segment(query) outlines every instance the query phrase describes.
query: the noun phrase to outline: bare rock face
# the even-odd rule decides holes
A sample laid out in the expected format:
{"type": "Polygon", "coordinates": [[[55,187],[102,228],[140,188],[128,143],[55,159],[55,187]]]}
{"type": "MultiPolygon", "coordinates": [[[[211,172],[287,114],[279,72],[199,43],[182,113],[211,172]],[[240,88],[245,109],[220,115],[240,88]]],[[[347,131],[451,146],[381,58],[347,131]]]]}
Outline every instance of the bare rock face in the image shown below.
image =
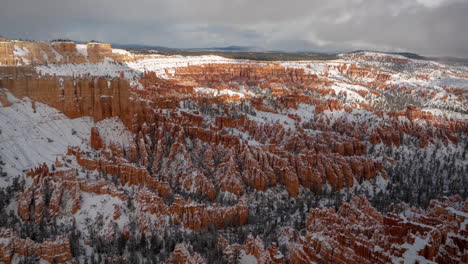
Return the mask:
{"type": "Polygon", "coordinates": [[[229,153],[225,156],[225,160],[220,166],[216,174],[215,175],[215,179],[219,182],[221,191],[231,193],[237,195],[243,195],[244,189],[241,176],[238,170],[233,154],[229,153]]]}
{"type": "Polygon", "coordinates": [[[106,57],[110,57],[112,53],[112,49],[110,44],[98,43],[88,43],[87,46],[87,52],[89,59],[90,63],[101,62],[106,57]]]}
{"type": "Polygon", "coordinates": [[[96,121],[115,116],[120,117],[124,123],[130,125],[132,118],[132,102],[129,98],[129,84],[126,80],[116,79],[111,81],[104,77],[92,78],[82,78],[76,79],[69,77],[63,77],[59,78],[55,77],[32,78],[28,77],[4,77],[0,82],[0,86],[6,88],[18,98],[28,97],[39,102],[46,104],[61,111],[70,118],[75,118],[83,116],[92,116],[96,121]]]}
{"type": "Polygon", "coordinates": [[[30,208],[33,201],[34,188],[30,187],[26,189],[21,194],[18,199],[18,214],[24,221],[28,221],[31,217],[30,212],[30,208]]]}
{"type": "Polygon", "coordinates": [[[212,225],[218,228],[223,228],[227,225],[243,225],[247,223],[248,211],[247,205],[241,201],[233,206],[225,207],[214,204],[212,206],[194,202],[189,200],[185,200],[179,196],[175,196],[174,202],[170,205],[166,205],[160,197],[151,192],[147,189],[141,187],[136,194],[136,202],[141,209],[140,213],[140,224],[143,230],[147,230],[149,227],[145,222],[145,214],[150,214],[160,218],[159,223],[162,227],[167,224],[166,220],[169,215],[172,219],[173,223],[195,231],[200,231],[205,229],[212,225]]]}
{"type": "Polygon", "coordinates": [[[236,252],[244,252],[248,255],[254,256],[258,263],[307,263],[323,261],[333,263],[389,263],[393,261],[403,261],[409,258],[414,259],[422,263],[426,262],[445,263],[466,263],[466,245],[463,238],[466,234],[466,226],[462,223],[466,222],[466,203],[458,195],[437,200],[432,200],[427,211],[411,208],[406,205],[400,205],[405,212],[398,215],[391,213],[383,215],[370,205],[365,196],[355,196],[350,203],[344,203],[337,212],[332,208],[314,208],[310,210],[307,220],[307,231],[303,234],[297,234],[295,230],[289,227],[284,228],[279,239],[288,249],[286,257],[278,250],[278,246],[273,242],[266,250],[263,241],[250,235],[245,241],[245,245],[235,244],[230,245],[224,237],[218,238],[218,245],[228,261],[233,261],[236,252]]]}
{"type": "Polygon", "coordinates": [[[25,65],[60,64],[69,64],[96,63],[105,61],[105,59],[113,59],[119,61],[125,61],[134,59],[130,55],[117,53],[114,53],[110,44],[100,43],[76,44],[72,42],[61,41],[55,42],[41,42],[19,41],[10,41],[6,40],[0,42],[0,65],[6,66],[25,65]]]}
{"type": "Polygon", "coordinates": [[[53,189],[49,205],[49,213],[50,217],[57,217],[60,211],[60,207],[62,199],[62,197],[64,189],[60,184],[57,184],[53,189]]]}
{"type": "Polygon", "coordinates": [[[116,220],[120,217],[122,213],[119,205],[115,204],[114,205],[114,210],[113,219],[116,220]]]}
{"type": "Polygon", "coordinates": [[[248,215],[248,208],[244,201],[240,201],[236,205],[228,207],[224,207],[216,205],[210,206],[206,206],[202,204],[198,204],[193,202],[185,201],[177,196],[174,202],[169,209],[173,217],[176,224],[179,223],[188,228],[198,231],[202,229],[206,229],[209,225],[213,224],[222,229],[227,224],[232,225],[242,225],[246,224],[248,215]]]}
{"type": "Polygon", "coordinates": [[[90,143],[92,148],[96,150],[99,150],[103,148],[103,141],[99,134],[99,129],[98,131],[97,127],[93,127],[92,129],[91,127],[91,134],[90,143]]]}
{"type": "Polygon", "coordinates": [[[187,245],[184,243],[180,243],[176,245],[172,254],[172,256],[169,260],[168,263],[181,264],[189,263],[194,264],[202,264],[206,263],[202,256],[201,256],[197,253],[191,254],[187,248],[187,245]]]}
{"type": "Polygon", "coordinates": [[[216,190],[213,183],[201,172],[196,170],[192,172],[184,173],[180,174],[176,181],[176,184],[182,186],[183,189],[188,192],[192,192],[198,193],[205,196],[210,200],[214,200],[216,196],[216,190]]]}
{"type": "Polygon", "coordinates": [[[8,99],[8,98],[6,93],[2,91],[0,91],[0,106],[5,107],[11,106],[12,104],[8,99]]]}
{"type": "MultiPolygon", "coordinates": [[[[69,42],[38,43],[2,41],[0,48],[0,88],[5,88],[21,100],[27,96],[34,112],[45,104],[61,111],[69,118],[90,117],[99,124],[92,125],[89,137],[82,140],[83,148],[69,146],[67,156],[54,156],[50,161],[26,172],[27,183],[18,195],[16,209],[22,224],[33,225],[71,218],[82,218],[90,204],[89,193],[103,204],[111,199],[100,235],[110,244],[122,239],[154,238],[162,232],[182,231],[192,235],[222,229],[228,235],[217,240],[227,262],[237,262],[240,255],[261,263],[399,263],[411,259],[418,262],[467,263],[466,223],[467,203],[456,196],[432,201],[427,211],[400,205],[390,213],[381,214],[362,196],[356,196],[337,210],[305,204],[303,199],[341,191],[349,199],[354,191],[369,191],[370,196],[395,190],[392,181],[400,184],[416,173],[396,172],[413,167],[405,164],[406,154],[420,157],[436,148],[432,159],[442,162],[432,167],[451,167],[446,171],[463,171],[463,149],[468,131],[465,88],[443,86],[445,77],[467,79],[466,69],[420,67],[424,63],[393,56],[357,54],[340,55],[338,61],[262,62],[215,59],[219,62],[203,61],[205,57],[196,58],[135,55],[113,51],[110,45],[98,43],[79,45],[69,42]],[[75,67],[96,63],[110,64],[112,59],[117,63],[133,59],[135,64],[128,64],[130,76],[103,67],[104,76],[51,76],[36,73],[35,65],[58,64],[75,67]],[[255,214],[259,207],[267,205],[271,222],[281,235],[274,244],[268,234],[244,233],[261,224],[255,214]],[[121,118],[129,136],[122,140],[115,134],[116,142],[110,142],[105,118],[121,118]],[[283,222],[283,200],[293,212],[294,217],[283,222]],[[457,160],[451,164],[447,160],[455,155],[457,160]],[[406,99],[422,107],[410,106],[406,99]],[[301,230],[295,230],[290,225],[301,226],[301,230]],[[229,244],[228,238],[240,243],[229,244]]],[[[35,255],[49,261],[68,262],[69,243],[65,240],[36,243],[5,230],[0,241],[0,258],[9,264],[14,254],[35,255]]],[[[168,263],[202,263],[207,262],[190,245],[177,240],[177,245],[164,253],[172,253],[168,263]]],[[[6,90],[0,90],[0,105],[8,110],[14,103],[6,90]]],[[[125,256],[106,256],[105,261],[116,264],[127,260],[125,256]]],[[[444,182],[435,187],[453,186],[444,182]]]]}
{"type": "Polygon", "coordinates": [[[350,204],[346,203],[336,212],[332,209],[320,208],[312,209],[307,220],[308,230],[306,235],[299,238],[290,246],[288,255],[291,263],[300,263],[319,260],[332,261],[340,261],[346,263],[387,263],[393,259],[406,259],[408,254],[415,254],[415,258],[422,262],[429,261],[440,263],[451,263],[464,262],[466,257],[463,253],[465,246],[454,246],[451,241],[457,241],[459,235],[465,232],[457,223],[465,220],[463,211],[464,203],[460,201],[459,197],[453,197],[440,200],[433,200],[428,210],[408,217],[401,215],[388,214],[383,216],[370,206],[365,197],[359,196],[353,198],[350,204]]]}
{"type": "Polygon", "coordinates": [[[231,262],[236,260],[232,259],[235,257],[235,252],[240,253],[254,257],[257,263],[266,263],[270,264],[279,263],[284,263],[285,259],[282,253],[280,252],[276,243],[272,243],[267,249],[264,246],[264,242],[258,236],[255,238],[251,235],[249,235],[246,240],[245,245],[235,244],[230,245],[224,237],[220,236],[218,239],[218,245],[223,252],[224,257],[231,262]]]}
{"type": "Polygon", "coordinates": [[[0,50],[1,64],[4,65],[16,65],[18,64],[18,60],[15,58],[14,53],[14,43],[10,42],[2,41],[0,44],[0,50]]]}
{"type": "Polygon", "coordinates": [[[69,263],[74,262],[71,253],[69,240],[64,237],[58,237],[54,240],[46,240],[41,243],[37,243],[29,239],[21,239],[12,229],[0,229],[0,259],[4,262],[8,264],[12,263],[13,254],[17,254],[21,256],[27,256],[34,255],[41,259],[49,262],[64,263],[69,263]]]}
{"type": "Polygon", "coordinates": [[[83,179],[77,177],[77,171],[73,169],[50,171],[47,165],[43,164],[27,172],[26,177],[32,178],[32,183],[26,187],[19,196],[18,203],[18,214],[23,221],[27,222],[31,221],[37,223],[41,221],[45,215],[52,218],[62,215],[67,215],[74,214],[81,209],[81,192],[87,192],[102,195],[106,194],[123,200],[127,199],[125,195],[122,191],[117,190],[115,186],[103,181],[96,183],[91,183],[83,179]],[[47,206],[45,202],[46,188],[50,193],[50,200],[47,206]],[[63,201],[64,193],[70,198],[69,201],[63,201]],[[69,208],[63,206],[69,202],[69,208]]]}
{"type": "Polygon", "coordinates": [[[150,176],[148,171],[144,168],[139,167],[122,160],[117,160],[113,161],[104,159],[100,159],[96,160],[83,157],[83,154],[79,151],[74,151],[73,155],[76,155],[77,161],[79,165],[89,170],[98,170],[114,176],[118,177],[123,184],[147,186],[155,190],[160,196],[165,197],[169,196],[172,191],[168,183],[166,182],[161,182],[154,178],[150,176]]]}

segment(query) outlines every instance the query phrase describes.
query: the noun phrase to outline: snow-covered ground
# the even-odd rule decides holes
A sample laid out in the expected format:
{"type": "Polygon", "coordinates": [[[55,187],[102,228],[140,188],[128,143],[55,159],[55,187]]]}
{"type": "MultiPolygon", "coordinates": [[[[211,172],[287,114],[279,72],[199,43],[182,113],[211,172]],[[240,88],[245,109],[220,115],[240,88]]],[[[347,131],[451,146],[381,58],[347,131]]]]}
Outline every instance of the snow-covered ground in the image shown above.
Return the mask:
{"type": "Polygon", "coordinates": [[[236,63],[236,60],[233,60],[218,56],[209,55],[201,56],[159,56],[155,55],[157,56],[153,56],[132,62],[126,63],[129,67],[138,72],[151,71],[155,72],[158,77],[166,78],[170,77],[172,70],[179,67],[185,67],[193,65],[214,64],[236,63]]]}
{"type": "Polygon", "coordinates": [[[219,90],[211,88],[197,87],[199,88],[194,88],[195,92],[206,95],[217,96],[228,95],[226,96],[243,98],[246,96],[242,93],[238,92],[228,89],[219,90]]]}
{"type": "Polygon", "coordinates": [[[41,75],[73,76],[77,76],[81,75],[84,76],[88,75],[93,76],[102,76],[119,77],[121,72],[124,72],[125,77],[128,79],[132,79],[137,76],[141,74],[141,72],[138,72],[124,64],[117,63],[110,59],[106,59],[104,62],[96,63],[68,64],[58,64],[40,65],[35,67],[36,72],[41,75]]]}
{"type": "MultiPolygon", "coordinates": [[[[86,141],[88,141],[93,120],[89,117],[85,117],[74,119],[69,119],[62,113],[55,109],[43,104],[36,102],[36,112],[32,107],[32,102],[28,99],[20,100],[8,93],[9,102],[16,102],[8,107],[0,107],[0,154],[1,160],[5,163],[4,169],[10,177],[22,174],[24,169],[35,167],[42,162],[53,163],[58,155],[62,155],[66,153],[68,146],[79,146],[84,149],[87,147],[86,141]]],[[[12,177],[0,178],[0,183],[7,181],[12,177]]]]}
{"type": "Polygon", "coordinates": [[[88,56],[87,50],[87,46],[84,44],[77,44],[76,47],[77,51],[82,55],[86,57],[88,56]]]}
{"type": "Polygon", "coordinates": [[[95,124],[91,117],[83,117],[74,119],[70,119],[61,112],[53,108],[39,102],[35,102],[36,110],[33,109],[31,100],[27,98],[20,100],[5,90],[3,90],[7,95],[8,99],[12,105],[8,107],[0,107],[0,159],[6,164],[2,167],[8,176],[0,179],[0,185],[9,184],[13,176],[22,175],[24,170],[35,167],[41,163],[52,164],[57,156],[61,156],[65,154],[69,146],[77,146],[84,150],[89,149],[89,145],[90,131],[93,126],[97,127],[105,143],[110,143],[110,141],[123,145],[128,145],[132,138],[131,134],[122,123],[120,119],[116,118],[105,119],[95,124]]]}
{"type": "MultiPolygon", "coordinates": [[[[36,72],[42,75],[73,76],[81,75],[104,76],[118,77],[122,71],[126,79],[134,79],[139,76],[145,71],[152,71],[156,73],[158,77],[165,78],[169,78],[174,69],[180,67],[186,67],[192,65],[199,65],[217,63],[236,63],[236,61],[217,56],[191,56],[187,57],[179,56],[168,57],[164,56],[154,55],[153,56],[131,62],[122,63],[116,62],[109,58],[105,58],[105,62],[95,63],[71,64],[58,64],[40,65],[35,67],[36,72]]],[[[113,52],[124,55],[128,55],[131,54],[124,50],[113,49],[113,52]]],[[[86,50],[82,49],[78,49],[84,56],[86,50]]]]}

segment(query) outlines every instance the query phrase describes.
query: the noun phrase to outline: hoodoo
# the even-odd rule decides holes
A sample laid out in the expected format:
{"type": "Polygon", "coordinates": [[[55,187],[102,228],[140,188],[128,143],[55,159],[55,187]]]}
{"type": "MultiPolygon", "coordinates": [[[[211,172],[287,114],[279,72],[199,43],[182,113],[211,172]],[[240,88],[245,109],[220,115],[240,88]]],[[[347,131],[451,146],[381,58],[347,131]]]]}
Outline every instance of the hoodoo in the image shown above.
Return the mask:
{"type": "Polygon", "coordinates": [[[78,44],[70,41],[39,42],[0,40],[0,262],[15,263],[42,261],[53,263],[150,263],[354,263],[468,263],[466,150],[468,142],[467,101],[468,67],[377,52],[358,52],[311,60],[287,61],[293,55],[285,53],[271,61],[232,59],[236,54],[188,56],[164,56],[148,50],[122,50],[103,43],[78,44]]]}

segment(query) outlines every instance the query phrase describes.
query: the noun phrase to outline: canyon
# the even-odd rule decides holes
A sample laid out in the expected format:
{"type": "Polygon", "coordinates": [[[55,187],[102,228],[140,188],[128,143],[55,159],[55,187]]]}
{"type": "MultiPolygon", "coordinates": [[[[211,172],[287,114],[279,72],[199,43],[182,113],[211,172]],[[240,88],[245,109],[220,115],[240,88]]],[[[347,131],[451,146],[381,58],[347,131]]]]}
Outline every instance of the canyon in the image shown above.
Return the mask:
{"type": "Polygon", "coordinates": [[[166,56],[125,51],[102,43],[76,44],[72,42],[33,42],[3,40],[0,45],[0,185],[5,196],[0,212],[5,219],[0,227],[0,259],[7,264],[31,257],[52,263],[86,263],[98,261],[109,263],[133,263],[134,259],[175,263],[468,263],[467,246],[468,128],[468,67],[408,58],[400,55],[371,52],[340,54],[333,60],[287,61],[256,61],[229,59],[217,56],[166,56]]]}

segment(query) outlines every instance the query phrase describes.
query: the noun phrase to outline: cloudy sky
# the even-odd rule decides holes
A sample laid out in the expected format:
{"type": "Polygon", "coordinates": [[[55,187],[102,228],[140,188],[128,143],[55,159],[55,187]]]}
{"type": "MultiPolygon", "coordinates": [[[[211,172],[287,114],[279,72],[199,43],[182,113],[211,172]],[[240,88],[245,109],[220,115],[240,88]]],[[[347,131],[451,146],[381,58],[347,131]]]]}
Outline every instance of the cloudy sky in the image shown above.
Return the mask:
{"type": "Polygon", "coordinates": [[[426,55],[438,55],[455,56],[468,58],[468,0],[206,0],[0,0],[0,34],[10,38],[23,38],[39,40],[48,40],[56,38],[66,38],[78,40],[89,40],[94,39],[111,43],[156,45],[179,48],[216,47],[233,45],[252,46],[265,49],[292,51],[347,51],[359,49],[367,49],[391,51],[408,51],[426,55]]]}

